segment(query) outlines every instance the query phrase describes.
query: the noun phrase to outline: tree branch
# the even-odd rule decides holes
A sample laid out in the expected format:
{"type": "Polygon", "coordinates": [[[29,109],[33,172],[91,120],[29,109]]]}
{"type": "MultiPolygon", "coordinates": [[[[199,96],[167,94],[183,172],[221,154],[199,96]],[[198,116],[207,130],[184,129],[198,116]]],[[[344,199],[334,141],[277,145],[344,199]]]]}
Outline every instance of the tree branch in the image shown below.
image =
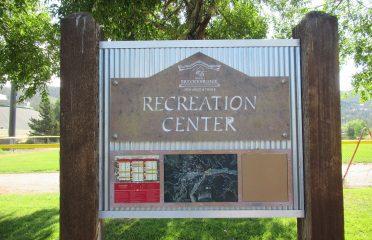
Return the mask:
{"type": "Polygon", "coordinates": [[[340,0],[336,6],[335,6],[331,9],[331,13],[333,13],[340,5],[343,1],[344,0],[340,0]]]}

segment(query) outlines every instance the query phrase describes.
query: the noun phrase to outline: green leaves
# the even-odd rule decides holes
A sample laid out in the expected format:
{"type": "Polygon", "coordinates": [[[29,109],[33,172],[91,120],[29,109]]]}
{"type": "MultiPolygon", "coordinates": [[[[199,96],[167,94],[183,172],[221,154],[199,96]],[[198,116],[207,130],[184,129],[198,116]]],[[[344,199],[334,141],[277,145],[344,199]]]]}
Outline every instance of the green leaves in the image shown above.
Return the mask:
{"type": "Polygon", "coordinates": [[[312,6],[310,1],[294,0],[289,4],[282,1],[275,1],[267,0],[266,3],[272,12],[276,12],[271,19],[274,24],[275,37],[284,38],[291,38],[291,30],[300,20],[304,15],[310,11],[323,11],[338,18],[339,27],[340,49],[340,60],[343,64],[346,58],[352,58],[359,70],[353,77],[352,85],[354,89],[353,92],[360,95],[363,102],[372,99],[372,40],[372,13],[371,4],[367,5],[368,1],[358,0],[342,0],[338,1],[330,0],[326,0],[322,5],[316,6],[312,6]]]}
{"type": "Polygon", "coordinates": [[[113,40],[143,40],[188,39],[230,39],[253,38],[262,38],[266,36],[267,24],[264,17],[261,16],[259,8],[250,1],[240,0],[229,1],[225,0],[211,0],[207,1],[195,0],[170,0],[164,1],[156,0],[134,1],[124,1],[114,0],[110,1],[90,0],[64,0],[59,11],[61,17],[65,16],[73,12],[82,11],[90,12],[101,25],[106,38],[113,40]]]}
{"type": "Polygon", "coordinates": [[[363,120],[359,119],[355,119],[355,120],[350,121],[345,124],[344,129],[346,129],[346,133],[350,140],[351,139],[355,139],[359,137],[363,129],[363,128],[367,127],[367,123],[363,120]]]}
{"type": "Polygon", "coordinates": [[[156,39],[163,39],[164,33],[156,28],[154,23],[161,24],[156,13],[159,11],[161,2],[160,0],[146,0],[142,1],[120,0],[103,1],[99,0],[63,0],[60,8],[59,9],[59,14],[61,17],[66,16],[74,12],[87,12],[91,13],[100,25],[103,30],[105,37],[112,40],[133,40],[156,39]]]}
{"type": "Polygon", "coordinates": [[[337,2],[331,1],[326,1],[325,8],[327,10],[332,14],[338,17],[339,22],[340,46],[340,53],[341,61],[347,57],[352,57],[358,69],[358,73],[354,75],[352,83],[353,87],[353,92],[360,95],[362,103],[371,99],[372,99],[372,18],[372,11],[371,6],[367,6],[367,1],[353,0],[346,1],[337,2]]]}
{"type": "Polygon", "coordinates": [[[51,23],[51,17],[45,7],[37,0],[25,0],[21,1],[11,0],[6,0],[0,7],[0,85],[4,85],[8,81],[14,83],[17,91],[23,90],[23,94],[20,98],[20,101],[33,96],[36,92],[40,91],[45,98],[46,94],[46,85],[52,75],[58,73],[58,64],[59,60],[58,49],[59,42],[58,31],[58,26],[51,23]]]}
{"type": "Polygon", "coordinates": [[[266,19],[260,14],[258,7],[254,5],[248,1],[232,1],[233,3],[229,4],[229,1],[225,1],[226,3],[222,5],[222,3],[217,9],[217,15],[215,20],[211,22],[207,31],[207,38],[212,39],[258,39],[266,37],[268,26],[266,19]]]}

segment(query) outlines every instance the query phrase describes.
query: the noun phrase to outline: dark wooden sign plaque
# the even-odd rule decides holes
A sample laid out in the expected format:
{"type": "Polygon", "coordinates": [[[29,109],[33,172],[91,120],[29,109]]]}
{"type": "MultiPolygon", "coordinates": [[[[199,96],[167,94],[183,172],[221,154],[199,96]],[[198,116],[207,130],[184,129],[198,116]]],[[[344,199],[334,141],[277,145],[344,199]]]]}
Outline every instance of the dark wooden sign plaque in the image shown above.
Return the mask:
{"type": "Polygon", "coordinates": [[[172,66],[148,78],[111,78],[111,88],[110,131],[117,141],[229,141],[258,140],[277,140],[290,139],[290,122],[289,81],[287,77],[251,77],[199,52],[172,66]]]}

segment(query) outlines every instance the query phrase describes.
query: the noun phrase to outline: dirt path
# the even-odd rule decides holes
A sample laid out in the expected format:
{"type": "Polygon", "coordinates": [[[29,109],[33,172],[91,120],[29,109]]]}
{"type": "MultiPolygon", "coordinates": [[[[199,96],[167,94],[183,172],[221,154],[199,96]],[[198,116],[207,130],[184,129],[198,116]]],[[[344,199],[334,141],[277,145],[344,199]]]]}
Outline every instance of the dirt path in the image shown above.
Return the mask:
{"type": "Polygon", "coordinates": [[[24,194],[47,193],[52,193],[59,192],[59,172],[55,173],[37,173],[15,174],[0,174],[0,194],[24,194]]]}
{"type": "MultiPolygon", "coordinates": [[[[59,173],[29,173],[25,174],[0,174],[0,194],[24,194],[47,193],[54,193],[59,192],[59,173]]],[[[349,172],[343,185],[348,188],[372,187],[372,164],[355,164],[350,167],[349,172]]],[[[347,165],[343,165],[343,174],[346,170],[347,165]]]]}
{"type": "MultiPolygon", "coordinates": [[[[351,188],[372,187],[372,164],[355,164],[351,165],[345,180],[344,183],[344,187],[349,188],[351,188]]],[[[345,172],[347,167],[345,163],[342,168],[343,172],[343,176],[345,172]]]]}

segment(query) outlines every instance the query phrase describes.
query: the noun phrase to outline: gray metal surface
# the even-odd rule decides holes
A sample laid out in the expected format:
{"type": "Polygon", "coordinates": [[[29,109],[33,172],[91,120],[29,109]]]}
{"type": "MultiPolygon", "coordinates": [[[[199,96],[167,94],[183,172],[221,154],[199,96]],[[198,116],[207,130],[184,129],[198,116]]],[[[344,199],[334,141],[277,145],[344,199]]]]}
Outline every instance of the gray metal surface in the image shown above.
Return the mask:
{"type": "Polygon", "coordinates": [[[303,212],[304,207],[303,188],[302,137],[301,112],[301,91],[299,40],[241,40],[229,41],[225,40],[211,41],[172,41],[100,42],[100,101],[102,114],[100,125],[102,129],[101,149],[102,151],[100,165],[101,173],[100,190],[102,194],[100,198],[100,211],[111,211],[109,204],[109,151],[171,150],[234,150],[271,149],[292,149],[293,167],[292,171],[293,181],[293,208],[283,207],[252,207],[252,212],[257,209],[290,211],[297,214],[298,218],[303,212]],[[109,134],[109,100],[110,86],[109,82],[111,78],[142,78],[151,76],[198,52],[201,52],[248,75],[255,77],[270,76],[286,76],[290,78],[291,128],[291,141],[267,141],[260,139],[256,141],[214,142],[120,142],[110,141],[109,134]]]}
{"type": "MultiPolygon", "coordinates": [[[[99,154],[99,181],[101,185],[103,182],[104,170],[102,165],[104,157],[105,150],[104,149],[105,144],[104,143],[104,133],[103,129],[104,123],[102,116],[104,116],[103,99],[104,94],[101,92],[103,89],[103,67],[99,67],[99,117],[100,115],[99,122],[99,133],[100,131],[99,138],[99,148],[98,146],[99,154]]],[[[103,203],[102,199],[104,199],[100,196],[103,196],[103,189],[100,185],[99,190],[99,209],[103,209],[103,203]]],[[[99,63],[103,63],[103,55],[101,49],[99,52],[99,63]]]]}
{"type": "Polygon", "coordinates": [[[101,211],[98,216],[103,219],[128,218],[226,218],[226,216],[234,216],[234,218],[273,218],[277,217],[286,218],[299,218],[304,217],[304,211],[300,210],[251,210],[247,211],[241,210],[221,210],[217,211],[211,210],[182,210],[178,211],[128,211],[124,212],[116,211],[101,211]]]}
{"type": "Polygon", "coordinates": [[[217,141],[213,142],[201,141],[187,142],[189,141],[177,141],[171,142],[167,141],[157,142],[124,142],[110,141],[110,151],[141,151],[182,150],[259,150],[282,149],[291,149],[291,141],[281,140],[283,141],[267,141],[258,140],[254,141],[217,141]]]}
{"type": "Polygon", "coordinates": [[[289,76],[291,70],[295,69],[295,65],[290,65],[290,58],[294,60],[294,49],[298,47],[210,47],[206,48],[196,47],[184,47],[182,48],[124,48],[102,49],[105,55],[105,61],[109,60],[109,68],[107,74],[112,78],[142,78],[151,76],[180,61],[198,52],[201,52],[242,72],[253,77],[268,76],[289,76]]]}

